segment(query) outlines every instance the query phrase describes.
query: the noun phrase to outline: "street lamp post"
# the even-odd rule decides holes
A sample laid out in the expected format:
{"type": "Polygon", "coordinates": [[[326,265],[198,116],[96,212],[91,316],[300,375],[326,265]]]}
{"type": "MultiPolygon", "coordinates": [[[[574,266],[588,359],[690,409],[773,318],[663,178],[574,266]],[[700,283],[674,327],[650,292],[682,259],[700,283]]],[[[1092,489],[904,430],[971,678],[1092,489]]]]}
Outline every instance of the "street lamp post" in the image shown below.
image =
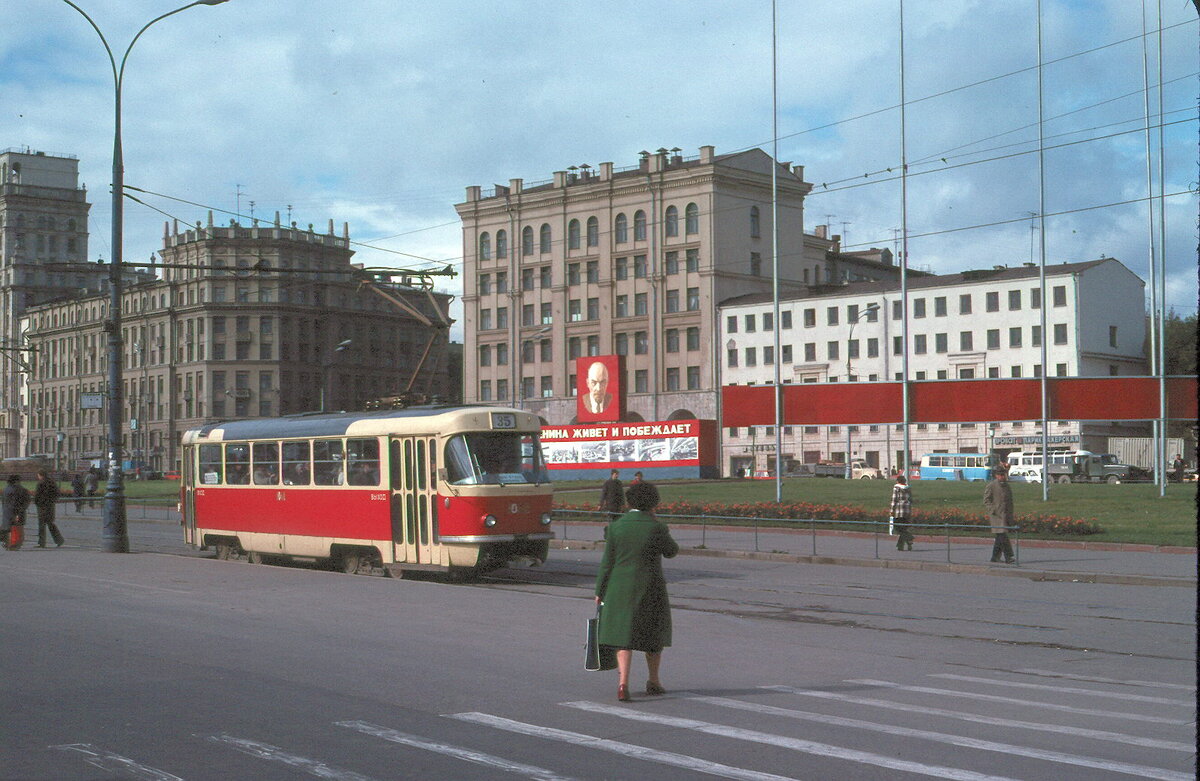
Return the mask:
{"type": "MultiPolygon", "coordinates": [[[[847,344],[846,379],[849,383],[852,369],[851,364],[850,343],[853,339],[854,330],[858,322],[864,317],[879,310],[879,304],[871,303],[851,320],[847,344]]],[[[846,429],[845,479],[852,480],[851,435],[851,425],[847,422],[846,429]]]]}
{"type": "Polygon", "coordinates": [[[347,339],[342,341],[334,348],[329,361],[322,364],[322,372],[320,394],[320,410],[322,413],[326,412],[326,405],[328,378],[329,369],[337,359],[337,354],[349,350],[352,345],[352,339],[347,339]]]}
{"type": "Polygon", "coordinates": [[[197,5],[218,5],[228,0],[197,0],[153,19],[142,27],[130,42],[121,59],[119,67],[113,52],[101,30],[88,14],[71,0],[62,0],[84,17],[100,37],[110,61],[114,82],[114,135],[112,173],[111,259],[109,273],[110,295],[109,318],[105,325],[108,335],[108,477],[103,508],[102,549],[107,552],[128,552],[129,546],[126,523],[124,487],[121,466],[122,368],[121,363],[121,310],[123,242],[123,167],[121,94],[124,68],[130,52],[140,36],[156,22],[197,5]]]}

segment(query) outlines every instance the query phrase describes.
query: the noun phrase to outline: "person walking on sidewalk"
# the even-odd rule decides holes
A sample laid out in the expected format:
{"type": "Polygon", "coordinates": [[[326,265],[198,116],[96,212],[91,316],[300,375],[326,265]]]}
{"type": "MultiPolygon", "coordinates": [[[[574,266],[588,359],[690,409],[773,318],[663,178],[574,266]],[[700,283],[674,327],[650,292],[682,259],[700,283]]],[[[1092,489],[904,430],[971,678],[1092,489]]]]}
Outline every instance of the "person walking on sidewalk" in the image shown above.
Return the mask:
{"type": "Polygon", "coordinates": [[[61,547],[65,541],[55,522],[56,503],[60,496],[60,491],[57,481],[50,478],[44,470],[37,473],[38,482],[33,495],[33,501],[37,509],[38,525],[38,547],[47,548],[46,542],[47,528],[57,547],[61,547]]]}
{"type": "Polygon", "coordinates": [[[71,484],[73,494],[76,498],[75,505],[76,513],[79,514],[82,512],[83,497],[85,496],[85,489],[84,480],[81,474],[76,473],[72,475],[71,484]]]}
{"type": "Polygon", "coordinates": [[[99,477],[98,471],[95,467],[91,467],[86,473],[84,480],[85,491],[89,499],[89,507],[94,508],[96,505],[94,499],[98,492],[99,477]]]}
{"type": "Polygon", "coordinates": [[[625,504],[622,483],[619,477],[618,469],[612,469],[609,478],[603,485],[599,505],[600,510],[607,513],[610,522],[615,520],[623,513],[625,504]]]}
{"type": "Polygon", "coordinates": [[[997,466],[993,471],[993,479],[987,485],[984,493],[983,502],[988,514],[992,532],[996,536],[990,562],[999,563],[1003,554],[1005,564],[1013,564],[1015,559],[1012,547],[1008,537],[1008,527],[1013,526],[1013,501],[1011,487],[1007,479],[1007,471],[997,466]]]}
{"type": "Polygon", "coordinates": [[[898,474],[893,488],[890,509],[890,513],[898,535],[897,550],[912,550],[913,536],[910,529],[909,522],[911,518],[911,490],[907,483],[906,475],[898,474]]]}
{"type": "Polygon", "coordinates": [[[23,529],[26,519],[26,510],[30,502],[31,497],[30,492],[21,485],[20,475],[12,474],[7,479],[8,484],[3,491],[2,498],[2,516],[0,516],[0,535],[3,539],[5,547],[12,551],[19,548],[23,539],[23,529]],[[14,534],[12,530],[14,526],[22,527],[14,534]]]}

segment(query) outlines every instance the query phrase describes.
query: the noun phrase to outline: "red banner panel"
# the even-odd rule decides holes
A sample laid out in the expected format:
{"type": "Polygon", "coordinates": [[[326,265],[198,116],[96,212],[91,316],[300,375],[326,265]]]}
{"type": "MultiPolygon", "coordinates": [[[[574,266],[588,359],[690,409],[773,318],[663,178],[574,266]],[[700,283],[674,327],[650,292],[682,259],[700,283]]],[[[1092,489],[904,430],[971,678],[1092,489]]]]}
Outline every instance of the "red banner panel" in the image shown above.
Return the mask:
{"type": "Polygon", "coordinates": [[[1041,402],[1040,379],[984,379],[910,383],[910,418],[911,422],[934,423],[979,422],[1008,420],[1032,420],[1041,418],[1041,402]]]}
{"type": "Polygon", "coordinates": [[[901,383],[857,383],[831,384],[809,383],[784,385],[784,422],[789,425],[810,425],[875,424],[898,422],[903,420],[903,393],[901,383]]]}
{"type": "Polygon", "coordinates": [[[724,427],[740,427],[762,425],[774,425],[774,386],[727,385],[722,387],[722,419],[719,424],[724,427]]]}
{"type": "MultiPolygon", "coordinates": [[[[1111,377],[1107,378],[1057,378],[1050,381],[1050,418],[1064,420],[1146,420],[1160,417],[1160,394],[1159,379],[1151,377],[1111,377]]],[[[1194,420],[1197,414],[1197,381],[1195,377],[1173,377],[1166,380],[1168,417],[1172,419],[1194,420]]]]}

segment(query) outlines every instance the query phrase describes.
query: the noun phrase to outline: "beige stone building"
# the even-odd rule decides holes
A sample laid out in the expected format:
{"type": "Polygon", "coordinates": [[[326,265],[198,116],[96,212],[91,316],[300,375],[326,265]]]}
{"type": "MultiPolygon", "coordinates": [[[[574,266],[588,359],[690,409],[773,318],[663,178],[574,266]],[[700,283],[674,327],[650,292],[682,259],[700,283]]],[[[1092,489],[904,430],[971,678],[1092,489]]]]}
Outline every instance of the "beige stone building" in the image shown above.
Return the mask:
{"type": "MultiPolygon", "coordinates": [[[[773,244],[772,159],[760,149],[721,155],[705,145],[696,157],[683,157],[677,149],[643,153],[636,165],[619,169],[610,162],[570,167],[537,184],[515,179],[486,193],[478,186],[467,187],[465,202],[455,205],[463,223],[464,287],[464,397],[467,401],[516,403],[538,413],[547,423],[566,424],[575,421],[575,358],[608,354],[624,355],[627,419],[719,418],[720,349],[717,304],[725,298],[771,291],[773,244]]],[[[899,274],[889,252],[839,253],[837,238],[804,231],[803,202],[810,188],[800,167],[781,162],[774,167],[778,184],[780,294],[794,296],[814,286],[853,280],[893,279],[899,274]]]]}
{"type": "MultiPolygon", "coordinates": [[[[325,233],[278,224],[213,226],[210,213],[208,226],[165,226],[160,255],[162,279],[125,287],[122,304],[125,459],[143,461],[157,471],[177,468],[179,438],[185,429],[220,420],[301,413],[321,409],[323,395],[326,409],[361,409],[368,400],[407,392],[441,395],[447,393],[448,295],[434,293],[426,286],[371,279],[352,263],[348,227],[335,236],[332,221],[325,233]]],[[[105,409],[107,297],[72,296],[29,309],[22,319],[26,342],[36,350],[21,390],[27,414],[22,453],[56,455],[65,469],[104,456],[107,426],[105,409]]]]}

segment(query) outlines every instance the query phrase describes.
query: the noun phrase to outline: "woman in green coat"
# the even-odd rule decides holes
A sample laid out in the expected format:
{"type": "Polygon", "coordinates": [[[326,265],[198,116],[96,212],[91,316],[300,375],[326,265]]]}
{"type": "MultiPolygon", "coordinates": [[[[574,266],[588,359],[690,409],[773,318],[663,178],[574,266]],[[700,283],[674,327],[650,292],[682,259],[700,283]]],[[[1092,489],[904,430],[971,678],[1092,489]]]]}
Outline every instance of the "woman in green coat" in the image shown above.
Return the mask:
{"type": "Polygon", "coordinates": [[[656,520],[652,511],[659,503],[658,490],[651,484],[643,482],[632,485],[626,493],[627,502],[633,509],[610,523],[606,531],[606,548],[600,565],[595,592],[597,605],[602,605],[598,631],[598,643],[616,649],[619,678],[618,700],[629,701],[628,684],[633,650],[645,651],[648,670],[647,695],[660,695],[665,693],[658,676],[662,649],[672,643],[670,607],[660,559],[675,557],[679,547],[671,537],[666,525],[656,520]]]}

